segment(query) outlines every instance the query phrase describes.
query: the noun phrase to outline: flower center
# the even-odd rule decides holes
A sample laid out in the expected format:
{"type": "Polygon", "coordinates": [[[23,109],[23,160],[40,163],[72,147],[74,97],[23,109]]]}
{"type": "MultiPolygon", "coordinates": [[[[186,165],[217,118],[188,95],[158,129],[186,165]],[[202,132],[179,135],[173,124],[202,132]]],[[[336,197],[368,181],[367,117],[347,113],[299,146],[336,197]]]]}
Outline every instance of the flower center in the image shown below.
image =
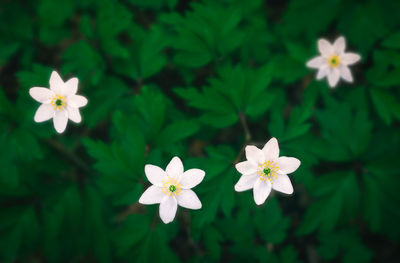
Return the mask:
{"type": "Polygon", "coordinates": [[[176,190],[176,186],[174,185],[170,185],[169,190],[171,192],[177,191],[176,190]]]}
{"type": "Polygon", "coordinates": [[[176,179],[172,178],[168,178],[165,182],[164,180],[163,183],[162,191],[164,195],[175,196],[181,193],[181,186],[176,179]]]}
{"type": "Polygon", "coordinates": [[[265,181],[269,180],[272,184],[274,182],[272,181],[277,179],[277,173],[279,169],[279,168],[275,162],[273,161],[267,161],[262,164],[258,166],[257,170],[257,174],[260,176],[260,180],[265,181]]]}
{"type": "Polygon", "coordinates": [[[53,106],[54,110],[59,111],[64,110],[64,109],[66,105],[66,98],[63,96],[59,95],[55,95],[51,100],[50,104],[53,106]]]}
{"type": "Polygon", "coordinates": [[[334,68],[340,65],[341,62],[339,57],[337,55],[333,55],[328,58],[328,62],[330,66],[330,67],[334,68]]]}

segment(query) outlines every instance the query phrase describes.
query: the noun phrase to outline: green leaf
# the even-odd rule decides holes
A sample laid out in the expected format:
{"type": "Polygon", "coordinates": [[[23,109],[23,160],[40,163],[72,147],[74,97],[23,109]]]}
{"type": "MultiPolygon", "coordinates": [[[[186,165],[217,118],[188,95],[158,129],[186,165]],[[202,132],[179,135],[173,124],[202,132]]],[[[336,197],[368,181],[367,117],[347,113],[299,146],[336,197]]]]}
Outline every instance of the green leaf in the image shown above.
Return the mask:
{"type": "Polygon", "coordinates": [[[166,120],[167,100],[165,96],[160,91],[152,89],[148,87],[142,87],[140,95],[134,97],[133,102],[134,110],[138,112],[142,120],[143,124],[143,134],[146,134],[147,139],[150,141],[157,137],[163,126],[166,120]]]}
{"type": "Polygon", "coordinates": [[[39,5],[38,12],[40,19],[41,23],[45,25],[58,26],[62,25],[67,19],[71,17],[74,11],[74,3],[70,1],[66,0],[62,0],[55,2],[51,0],[42,0],[39,5]],[[57,14],[58,15],[48,15],[51,14],[57,14]],[[62,12],[58,11],[62,10],[62,12]]]}
{"type": "Polygon", "coordinates": [[[104,201],[98,191],[94,188],[88,187],[86,190],[86,205],[85,210],[86,228],[88,232],[86,235],[90,237],[90,242],[93,252],[94,256],[100,263],[104,263],[111,262],[111,249],[109,235],[109,226],[105,224],[104,201]]]}
{"type": "Polygon", "coordinates": [[[200,195],[203,205],[203,209],[202,213],[195,213],[193,220],[193,225],[196,227],[201,227],[205,224],[212,222],[217,215],[218,210],[220,207],[226,217],[230,217],[235,203],[233,184],[233,179],[236,173],[232,168],[231,164],[234,158],[234,153],[230,146],[221,146],[217,147],[208,147],[207,150],[208,155],[212,158],[213,162],[205,161],[202,168],[206,173],[204,181],[197,191],[200,195]]]}
{"type": "Polygon", "coordinates": [[[210,254],[213,259],[216,260],[220,259],[221,255],[221,244],[224,239],[220,232],[215,228],[213,227],[207,227],[204,233],[204,242],[207,250],[210,254]]]}
{"type": "Polygon", "coordinates": [[[311,38],[315,38],[326,29],[327,29],[338,13],[339,9],[339,2],[341,1],[335,0],[322,1],[314,0],[295,0],[290,2],[284,14],[282,26],[280,28],[284,34],[311,39],[311,38]],[[318,20],[318,24],[314,22],[318,20]],[[331,10],[328,13],[327,10],[331,10]]]}
{"type": "Polygon", "coordinates": [[[202,89],[202,93],[194,88],[176,88],[174,91],[180,96],[188,101],[189,105],[203,111],[200,120],[207,124],[220,128],[232,125],[238,120],[238,113],[243,112],[254,118],[259,116],[265,112],[271,105],[275,95],[270,91],[267,88],[272,78],[272,74],[273,65],[270,64],[257,70],[243,67],[239,65],[235,67],[229,66],[219,67],[219,77],[209,79],[210,85],[202,89]]]}
{"type": "Polygon", "coordinates": [[[281,250],[279,257],[281,263],[299,263],[302,261],[298,260],[298,254],[296,250],[295,250],[293,246],[288,246],[281,250]]]}
{"type": "Polygon", "coordinates": [[[167,62],[167,59],[164,53],[164,49],[169,45],[169,40],[166,36],[166,34],[160,27],[152,27],[148,32],[139,27],[132,27],[128,32],[132,42],[129,47],[126,47],[127,56],[121,56],[122,59],[116,59],[112,61],[114,69],[119,73],[136,81],[139,85],[142,81],[151,77],[163,69],[167,62]]]}
{"type": "MultiPolygon", "coordinates": [[[[400,235],[400,231],[396,228],[396,223],[400,218],[400,214],[396,208],[400,199],[397,194],[397,190],[396,186],[400,181],[398,177],[400,170],[397,164],[396,152],[394,156],[391,153],[385,152],[389,156],[375,158],[369,161],[369,163],[365,165],[365,170],[362,176],[363,188],[363,216],[369,227],[372,232],[384,234],[394,239],[400,235]]],[[[386,138],[390,146],[391,138],[386,138]]]]}
{"type": "Polygon", "coordinates": [[[0,240],[0,259],[6,261],[10,262],[15,260],[22,251],[23,248],[31,252],[38,247],[36,243],[39,237],[39,225],[36,213],[34,207],[30,206],[26,206],[24,207],[19,207],[19,209],[15,210],[12,208],[3,210],[1,214],[0,226],[3,228],[4,220],[10,221],[9,219],[13,218],[12,222],[6,229],[2,229],[2,237],[0,240]]]}
{"type": "Polygon", "coordinates": [[[137,214],[132,214],[127,217],[121,228],[116,230],[114,234],[114,242],[116,245],[116,250],[117,254],[122,255],[128,253],[130,249],[137,245],[140,245],[145,238],[148,233],[149,233],[150,223],[147,217],[143,215],[137,214]]]}
{"type": "Polygon", "coordinates": [[[117,253],[128,260],[132,260],[133,257],[135,262],[171,262],[169,261],[180,262],[178,258],[168,245],[168,234],[163,226],[158,225],[154,228],[150,228],[149,218],[142,215],[133,214],[129,216],[123,225],[123,227],[116,232],[114,241],[118,249],[117,253]]]}
{"type": "Polygon", "coordinates": [[[6,64],[10,58],[11,57],[17,52],[20,47],[20,44],[16,43],[12,43],[4,44],[2,43],[0,47],[0,66],[2,66],[6,64]]]}
{"type": "Polygon", "coordinates": [[[283,216],[276,198],[269,198],[265,205],[262,209],[256,211],[253,221],[258,232],[261,238],[266,242],[274,244],[278,244],[285,240],[290,223],[290,219],[283,216]],[[265,223],[266,218],[269,222],[265,223]]]}
{"type": "Polygon", "coordinates": [[[340,14],[340,18],[338,24],[338,30],[348,38],[348,42],[354,44],[360,52],[366,54],[373,46],[378,39],[388,34],[389,27],[385,20],[385,11],[380,2],[378,1],[370,1],[360,4],[354,4],[346,5],[343,3],[346,7],[341,10],[344,11],[340,14]],[[368,32],[364,29],[369,28],[368,32]]]}
{"type": "Polygon", "coordinates": [[[5,130],[0,136],[0,142],[2,146],[2,151],[0,151],[0,189],[15,189],[19,184],[20,178],[19,180],[19,175],[17,171],[17,167],[15,163],[16,154],[15,149],[10,142],[10,136],[5,130]]]}
{"type": "Polygon", "coordinates": [[[321,245],[318,250],[323,259],[327,260],[331,260],[335,258],[339,255],[343,253],[343,262],[347,263],[354,262],[370,262],[373,254],[369,248],[364,245],[361,241],[359,237],[354,231],[350,230],[343,230],[335,232],[324,235],[320,235],[319,238],[321,245]]]}
{"type": "Polygon", "coordinates": [[[385,123],[386,125],[390,125],[392,123],[392,119],[395,118],[399,120],[400,120],[400,107],[392,93],[391,95],[390,93],[380,89],[374,89],[374,88],[370,90],[370,91],[373,103],[379,115],[385,123]]]}
{"type": "Polygon", "coordinates": [[[131,170],[127,160],[121,151],[121,148],[115,143],[109,146],[104,143],[100,141],[96,141],[86,138],[82,141],[90,156],[96,160],[94,167],[98,171],[103,174],[110,175],[117,174],[130,175],[131,170]]]}
{"type": "Polygon", "coordinates": [[[91,81],[89,82],[97,86],[105,68],[105,64],[103,59],[95,49],[88,43],[84,41],[80,41],[71,45],[65,51],[62,56],[63,60],[63,65],[62,69],[66,72],[74,72],[74,75],[79,77],[80,80],[87,79],[91,81]]]}
{"type": "Polygon", "coordinates": [[[170,124],[163,129],[157,137],[156,142],[155,142],[157,145],[164,146],[171,144],[172,144],[194,134],[195,133],[199,130],[199,125],[194,121],[188,121],[182,120],[184,121],[178,121],[170,124]]]}
{"type": "Polygon", "coordinates": [[[178,2],[177,0],[134,0],[129,0],[129,2],[136,6],[146,8],[157,9],[155,10],[161,9],[166,6],[172,9],[175,7],[178,2]]]}
{"type": "MultiPolygon", "coordinates": [[[[360,155],[365,151],[371,137],[372,123],[368,117],[367,111],[357,105],[351,105],[343,101],[340,103],[335,100],[328,95],[326,95],[327,108],[323,110],[317,111],[315,113],[322,130],[322,136],[324,140],[322,143],[325,147],[315,147],[316,153],[326,160],[339,161],[349,160],[360,155]]],[[[358,95],[359,101],[365,101],[365,95],[361,89],[358,95]]],[[[316,144],[321,143],[316,140],[316,144]]],[[[356,103],[354,100],[352,103],[356,103]]]]}
{"type": "Polygon", "coordinates": [[[174,29],[174,34],[171,38],[172,47],[177,51],[174,60],[177,64],[189,67],[198,67],[206,65],[213,60],[217,60],[225,57],[239,47],[244,38],[244,33],[238,28],[242,19],[242,13],[240,8],[235,5],[229,5],[228,7],[222,3],[211,1],[204,4],[196,3],[191,3],[192,11],[186,13],[184,18],[176,13],[163,16],[161,20],[174,29]]]}
{"type": "Polygon", "coordinates": [[[388,37],[388,39],[387,37],[383,43],[383,46],[390,48],[395,48],[400,49],[400,31],[398,31],[396,32],[388,37]]]}
{"type": "Polygon", "coordinates": [[[334,172],[318,177],[312,189],[314,189],[312,193],[318,199],[308,208],[302,223],[300,227],[298,228],[297,233],[301,235],[308,234],[318,228],[322,233],[326,233],[330,231],[341,221],[355,217],[355,216],[359,210],[360,196],[360,191],[356,176],[353,172],[334,172]]]}
{"type": "Polygon", "coordinates": [[[85,107],[85,113],[82,113],[83,117],[86,121],[88,126],[91,128],[105,121],[111,117],[112,111],[122,98],[129,90],[126,84],[120,79],[112,77],[104,77],[101,81],[104,85],[105,89],[100,89],[90,96],[90,100],[88,104],[87,109],[85,107]],[[85,114],[86,112],[91,114],[85,114]]]}

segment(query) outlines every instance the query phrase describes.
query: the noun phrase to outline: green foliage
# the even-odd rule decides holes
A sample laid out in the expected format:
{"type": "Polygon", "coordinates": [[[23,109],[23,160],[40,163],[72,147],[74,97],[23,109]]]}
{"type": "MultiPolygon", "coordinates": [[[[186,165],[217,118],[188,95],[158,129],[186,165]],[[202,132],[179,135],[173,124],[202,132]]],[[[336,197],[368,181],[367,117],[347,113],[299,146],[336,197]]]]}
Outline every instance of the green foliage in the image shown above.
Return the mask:
{"type": "Polygon", "coordinates": [[[400,1],[381,1],[301,0],[281,1],[203,0],[199,1],[167,0],[105,0],[59,1],[45,0],[25,1],[2,1],[0,14],[0,262],[264,262],[281,263],[306,262],[400,262],[396,246],[400,236],[399,188],[400,125],[400,30],[400,1]],[[262,147],[271,136],[279,139],[280,155],[296,157],[301,160],[301,167],[290,176],[295,193],[288,197],[274,191],[262,206],[255,205],[252,191],[236,193],[233,188],[240,176],[233,166],[244,159],[244,146],[250,144],[262,147]],[[145,164],[154,164],[164,169],[173,156],[180,156],[186,169],[199,168],[207,172],[203,182],[193,189],[203,204],[200,210],[179,209],[173,222],[165,226],[159,218],[157,205],[142,206],[137,201],[149,184],[144,172],[145,164]],[[70,123],[62,136],[55,132],[51,121],[36,123],[32,120],[39,104],[28,95],[30,87],[48,87],[51,70],[57,70],[65,81],[74,76],[79,78],[79,93],[88,98],[88,106],[81,108],[82,123],[70,123]],[[336,89],[329,89],[325,80],[317,81],[305,64],[312,57],[317,55],[317,40],[324,37],[332,41],[341,34],[345,37],[348,50],[361,54],[362,60],[351,68],[355,84],[341,82],[336,89]]]}
{"type": "Polygon", "coordinates": [[[213,60],[222,60],[229,54],[239,47],[244,38],[244,32],[238,28],[243,16],[242,11],[238,5],[230,5],[228,7],[221,2],[207,1],[207,5],[196,3],[192,3],[192,11],[186,13],[184,17],[176,13],[169,14],[163,17],[162,21],[174,29],[176,36],[171,46],[176,50],[176,54],[173,59],[177,64],[190,67],[198,67],[203,66],[209,63],[213,60]]]}
{"type": "Polygon", "coordinates": [[[336,257],[340,254],[343,254],[343,262],[347,263],[354,262],[368,262],[371,260],[372,254],[370,250],[362,243],[357,235],[354,231],[348,231],[344,230],[339,232],[333,233],[326,235],[322,235],[318,238],[321,240],[321,246],[319,247],[319,251],[322,257],[326,260],[330,260],[336,257]]]}
{"type": "Polygon", "coordinates": [[[195,88],[180,88],[175,90],[177,94],[189,102],[190,105],[204,112],[200,118],[200,121],[218,128],[229,126],[237,122],[239,118],[239,113],[245,114],[251,117],[257,117],[265,112],[271,105],[274,98],[274,94],[266,89],[272,78],[272,65],[268,65],[257,70],[249,69],[244,69],[239,66],[233,67],[231,66],[221,67],[218,73],[219,78],[213,78],[209,80],[210,86],[204,87],[202,93],[198,92],[195,88]]]}

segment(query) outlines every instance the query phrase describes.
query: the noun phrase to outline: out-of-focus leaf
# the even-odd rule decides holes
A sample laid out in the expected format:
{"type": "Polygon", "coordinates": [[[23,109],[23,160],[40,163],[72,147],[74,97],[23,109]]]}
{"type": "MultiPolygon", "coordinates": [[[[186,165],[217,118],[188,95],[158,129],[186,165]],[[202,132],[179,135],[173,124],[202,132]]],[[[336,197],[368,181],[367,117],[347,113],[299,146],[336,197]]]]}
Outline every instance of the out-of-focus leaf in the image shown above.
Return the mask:
{"type": "Polygon", "coordinates": [[[244,39],[244,35],[242,31],[238,30],[239,24],[242,19],[242,10],[235,5],[228,5],[228,7],[222,3],[212,1],[208,1],[202,4],[198,3],[192,3],[192,11],[186,13],[184,18],[174,13],[162,17],[162,21],[175,29],[175,36],[172,45],[177,52],[174,59],[177,64],[183,65],[189,67],[198,67],[207,64],[213,60],[218,60],[222,59],[237,48],[244,39]]]}
{"type": "MultiPolygon", "coordinates": [[[[316,112],[316,116],[321,126],[324,147],[315,146],[315,151],[324,159],[328,160],[339,161],[349,160],[354,157],[356,157],[363,153],[368,145],[371,136],[372,124],[368,116],[368,112],[364,109],[352,106],[345,102],[340,103],[326,95],[327,108],[316,112]]],[[[365,94],[362,92],[359,93],[359,100],[365,100],[365,94]]],[[[316,141],[317,145],[320,142],[316,141]]]]}
{"type": "Polygon", "coordinates": [[[81,84],[84,79],[88,79],[91,83],[95,85],[99,85],[99,81],[103,72],[105,68],[104,60],[92,46],[84,41],[80,41],[70,46],[62,55],[63,59],[63,71],[69,72],[73,72],[75,76],[79,77],[81,84]]]}
{"type": "Polygon", "coordinates": [[[203,88],[202,93],[194,88],[178,88],[174,91],[180,96],[187,100],[191,106],[201,110],[203,114],[199,119],[208,124],[217,127],[225,127],[231,125],[237,121],[239,112],[245,113],[252,117],[257,117],[266,111],[272,104],[274,97],[273,92],[266,90],[272,78],[272,63],[258,70],[246,69],[240,66],[233,67],[231,66],[221,67],[219,73],[219,78],[213,78],[209,80],[210,85],[203,88]]]}
{"type": "Polygon", "coordinates": [[[318,236],[321,242],[321,246],[319,247],[319,251],[322,257],[326,260],[331,260],[335,258],[340,254],[343,253],[343,263],[358,262],[370,262],[373,254],[368,247],[367,247],[362,243],[357,234],[352,231],[346,230],[348,231],[342,230],[343,231],[334,232],[327,234],[318,236]]]}
{"type": "Polygon", "coordinates": [[[360,198],[360,189],[355,174],[351,172],[334,172],[319,177],[315,182],[313,195],[318,199],[308,208],[302,223],[300,227],[296,230],[300,235],[307,234],[318,228],[321,232],[326,233],[330,231],[341,221],[355,217],[355,216],[359,210],[360,198]]]}
{"type": "Polygon", "coordinates": [[[253,220],[256,228],[261,238],[267,242],[275,244],[279,244],[285,239],[287,230],[289,226],[290,222],[289,218],[283,216],[278,204],[277,200],[274,198],[269,198],[262,210],[257,210],[253,220]]]}

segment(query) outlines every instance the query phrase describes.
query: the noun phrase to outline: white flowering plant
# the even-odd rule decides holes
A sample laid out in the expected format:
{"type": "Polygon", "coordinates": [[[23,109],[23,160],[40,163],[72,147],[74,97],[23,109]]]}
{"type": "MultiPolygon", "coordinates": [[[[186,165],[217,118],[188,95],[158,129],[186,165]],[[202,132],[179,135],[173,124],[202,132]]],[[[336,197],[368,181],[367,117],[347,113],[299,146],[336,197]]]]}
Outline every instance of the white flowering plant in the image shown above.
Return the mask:
{"type": "Polygon", "coordinates": [[[398,241],[400,237],[398,188],[400,171],[396,164],[400,151],[400,36],[399,1],[356,0],[338,1],[295,0],[281,1],[200,0],[196,1],[172,0],[83,0],[79,1],[59,0],[2,0],[0,7],[0,262],[70,263],[181,262],[312,262],[399,262],[398,241]]]}

